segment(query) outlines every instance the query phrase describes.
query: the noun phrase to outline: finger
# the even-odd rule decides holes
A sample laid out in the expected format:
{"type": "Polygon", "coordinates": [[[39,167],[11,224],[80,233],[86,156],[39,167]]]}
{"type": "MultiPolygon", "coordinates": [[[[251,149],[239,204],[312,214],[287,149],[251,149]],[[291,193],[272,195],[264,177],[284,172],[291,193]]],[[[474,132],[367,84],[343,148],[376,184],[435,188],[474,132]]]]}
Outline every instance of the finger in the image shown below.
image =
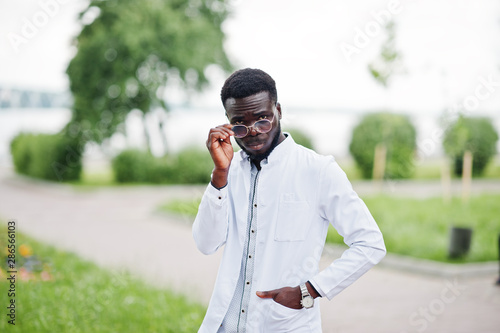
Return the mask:
{"type": "Polygon", "coordinates": [[[276,290],[272,290],[270,291],[257,291],[256,294],[258,297],[263,298],[273,298],[277,295],[278,291],[276,290]]]}
{"type": "Polygon", "coordinates": [[[230,136],[233,136],[234,134],[230,129],[222,127],[215,127],[217,128],[212,128],[209,133],[209,141],[212,142],[223,141],[230,142],[230,136]]]}
{"type": "Polygon", "coordinates": [[[226,128],[230,130],[232,130],[233,125],[231,124],[223,124],[225,125],[221,125],[221,127],[226,128]]]}
{"type": "Polygon", "coordinates": [[[215,143],[218,143],[222,141],[230,142],[230,133],[227,132],[219,129],[211,129],[209,135],[208,142],[206,142],[211,144],[215,143]]]}
{"type": "Polygon", "coordinates": [[[216,127],[217,129],[225,132],[231,135],[232,137],[234,134],[234,132],[232,130],[233,125],[229,124],[223,124],[225,125],[220,125],[216,127]]]}

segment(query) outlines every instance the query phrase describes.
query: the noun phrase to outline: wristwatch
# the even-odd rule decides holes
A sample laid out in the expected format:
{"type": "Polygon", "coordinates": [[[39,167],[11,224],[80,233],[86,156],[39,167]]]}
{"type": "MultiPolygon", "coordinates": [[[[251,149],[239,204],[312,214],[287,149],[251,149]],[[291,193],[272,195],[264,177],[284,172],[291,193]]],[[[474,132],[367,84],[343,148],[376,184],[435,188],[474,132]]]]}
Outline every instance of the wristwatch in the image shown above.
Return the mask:
{"type": "Polygon", "coordinates": [[[309,293],[307,288],[305,284],[301,284],[300,287],[302,299],[301,302],[302,307],[308,309],[313,307],[314,303],[314,299],[309,293]]]}

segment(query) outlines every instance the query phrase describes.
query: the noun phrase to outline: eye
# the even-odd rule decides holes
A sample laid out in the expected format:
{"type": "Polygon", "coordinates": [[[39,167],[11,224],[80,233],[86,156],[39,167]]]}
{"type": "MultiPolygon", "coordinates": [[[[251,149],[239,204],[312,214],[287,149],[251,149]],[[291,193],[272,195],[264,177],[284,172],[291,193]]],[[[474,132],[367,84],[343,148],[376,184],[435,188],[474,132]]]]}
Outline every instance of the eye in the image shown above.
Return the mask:
{"type": "Polygon", "coordinates": [[[265,115],[261,115],[259,118],[259,120],[267,119],[269,117],[265,115]]]}

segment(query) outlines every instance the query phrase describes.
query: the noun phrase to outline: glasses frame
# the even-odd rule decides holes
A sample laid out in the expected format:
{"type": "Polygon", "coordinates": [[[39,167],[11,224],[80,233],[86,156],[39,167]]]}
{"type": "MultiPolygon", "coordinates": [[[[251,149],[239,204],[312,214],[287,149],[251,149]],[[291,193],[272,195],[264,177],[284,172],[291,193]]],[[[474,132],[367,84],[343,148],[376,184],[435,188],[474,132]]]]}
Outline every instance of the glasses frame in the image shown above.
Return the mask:
{"type": "Polygon", "coordinates": [[[236,136],[236,132],[235,134],[235,138],[239,138],[240,139],[246,137],[250,133],[250,129],[253,128],[254,128],[256,132],[263,134],[268,133],[273,129],[273,122],[275,117],[274,113],[273,116],[271,120],[267,119],[268,118],[255,121],[252,125],[248,126],[241,124],[234,125],[233,124],[232,129],[234,133],[234,127],[240,126],[245,127],[247,131],[245,135],[241,136],[236,136]],[[264,132],[255,127],[255,123],[256,124],[259,122],[269,122],[271,126],[269,130],[264,132]]]}

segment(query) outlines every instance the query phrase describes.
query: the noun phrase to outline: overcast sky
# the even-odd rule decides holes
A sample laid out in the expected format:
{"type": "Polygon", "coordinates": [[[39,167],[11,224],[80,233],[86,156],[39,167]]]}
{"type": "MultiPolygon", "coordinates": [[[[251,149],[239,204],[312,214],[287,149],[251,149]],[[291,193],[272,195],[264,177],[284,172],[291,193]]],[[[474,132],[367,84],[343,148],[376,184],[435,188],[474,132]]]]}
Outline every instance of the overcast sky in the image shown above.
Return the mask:
{"type": "MultiPolygon", "coordinates": [[[[348,1],[316,0],[305,1],[233,0],[234,14],[223,24],[227,36],[226,49],[236,66],[262,68],[274,77],[277,83],[280,102],[287,107],[327,108],[358,110],[388,108],[408,112],[430,112],[438,114],[451,105],[466,102],[474,110],[497,116],[500,106],[500,1],[448,0],[378,1],[370,0],[348,1]],[[397,45],[402,54],[406,73],[396,76],[389,89],[383,89],[370,77],[367,66],[376,56],[384,39],[382,25],[390,17],[397,23],[397,45]]],[[[70,42],[80,29],[75,18],[88,2],[80,0],[66,0],[16,1],[0,0],[0,86],[41,89],[58,91],[68,89],[68,81],[64,73],[67,65],[75,51],[70,42]]],[[[225,76],[212,70],[213,74],[213,88],[193,100],[198,105],[219,106],[219,90],[225,76]]]]}

